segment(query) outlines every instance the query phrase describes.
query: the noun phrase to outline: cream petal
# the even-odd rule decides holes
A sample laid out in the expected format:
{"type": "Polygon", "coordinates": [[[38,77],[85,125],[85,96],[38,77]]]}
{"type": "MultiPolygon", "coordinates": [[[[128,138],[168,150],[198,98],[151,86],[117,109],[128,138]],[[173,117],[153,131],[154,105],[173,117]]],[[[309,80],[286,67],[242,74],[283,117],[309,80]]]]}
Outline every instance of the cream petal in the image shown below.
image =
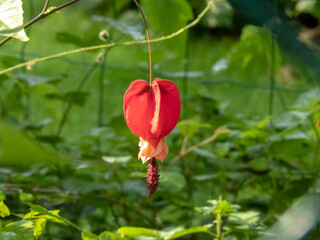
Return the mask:
{"type": "Polygon", "coordinates": [[[163,162],[163,161],[167,155],[168,151],[168,148],[163,138],[160,140],[156,148],[155,148],[147,141],[140,137],[139,148],[140,146],[140,151],[138,155],[138,158],[142,160],[143,164],[144,163],[154,157],[158,159],[163,162]]]}

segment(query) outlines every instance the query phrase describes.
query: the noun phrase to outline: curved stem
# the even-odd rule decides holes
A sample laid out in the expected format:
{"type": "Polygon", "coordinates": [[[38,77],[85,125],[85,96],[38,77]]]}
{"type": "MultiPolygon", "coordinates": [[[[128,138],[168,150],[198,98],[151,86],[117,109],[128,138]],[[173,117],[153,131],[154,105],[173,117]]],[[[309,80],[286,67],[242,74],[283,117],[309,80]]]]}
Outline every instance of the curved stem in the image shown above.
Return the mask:
{"type": "Polygon", "coordinates": [[[134,1],[138,8],[143,18],[146,29],[147,36],[148,42],[149,58],[149,63],[150,67],[149,65],[150,71],[150,77],[149,82],[151,86],[152,80],[152,60],[151,47],[149,31],[145,16],[144,15],[144,14],[138,2],[136,1],[138,0],[134,0],[134,1]]]}
{"type": "Polygon", "coordinates": [[[111,43],[80,48],[73,50],[66,51],[43,57],[34,59],[23,63],[18,64],[8,68],[1,70],[0,71],[0,75],[28,65],[31,64],[35,64],[35,63],[53,59],[64,56],[78,53],[86,51],[94,50],[98,49],[114,47],[119,46],[129,46],[133,45],[140,44],[164,41],[170,39],[171,39],[179,35],[197,24],[209,10],[214,1],[215,0],[211,0],[200,14],[192,22],[173,33],[168,35],[153,39],[149,40],[132,41],[120,43],[114,43],[116,42],[111,43]]]}

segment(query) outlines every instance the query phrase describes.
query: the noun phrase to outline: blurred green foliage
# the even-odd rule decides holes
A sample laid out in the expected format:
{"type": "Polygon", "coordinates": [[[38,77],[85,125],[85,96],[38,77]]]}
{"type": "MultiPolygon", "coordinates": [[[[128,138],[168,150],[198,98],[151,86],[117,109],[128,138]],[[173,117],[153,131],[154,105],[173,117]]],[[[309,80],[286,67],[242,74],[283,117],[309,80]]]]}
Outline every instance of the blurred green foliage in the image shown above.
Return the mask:
{"type": "MultiPolygon", "coordinates": [[[[251,1],[216,0],[199,24],[173,39],[152,43],[152,51],[154,76],[174,81],[180,90],[182,103],[182,115],[176,129],[165,139],[170,150],[168,156],[160,166],[160,186],[154,197],[149,200],[145,186],[146,166],[137,160],[138,138],[131,133],[124,122],[122,103],[124,93],[134,79],[148,79],[148,49],[146,45],[117,46],[108,50],[94,50],[38,63],[0,75],[0,239],[16,240],[43,239],[55,240],[68,239],[99,240],[112,239],[275,239],[279,236],[288,239],[319,239],[319,206],[310,204],[319,197],[319,162],[320,130],[316,123],[320,118],[320,91],[318,84],[316,61],[320,50],[318,37],[320,1],[251,1]],[[212,135],[219,126],[226,126],[231,131],[210,141],[212,135]],[[285,235],[284,221],[297,230],[290,236],[285,235]],[[307,212],[311,217],[304,218],[300,212],[307,212]],[[308,58],[310,51],[315,58],[308,58]]],[[[25,31],[31,41],[23,43],[13,39],[0,48],[0,70],[36,58],[83,47],[112,42],[121,42],[145,39],[143,20],[132,0],[96,0],[78,2],[38,22],[25,31]],[[101,33],[107,33],[108,38],[101,38],[101,33]]],[[[152,38],[168,35],[184,26],[201,12],[209,1],[179,0],[142,0],[141,5],[148,22],[152,38]]],[[[42,3],[31,0],[23,0],[24,23],[35,16],[43,9],[42,3]]],[[[67,1],[59,0],[51,3],[57,6],[67,1]]]]}

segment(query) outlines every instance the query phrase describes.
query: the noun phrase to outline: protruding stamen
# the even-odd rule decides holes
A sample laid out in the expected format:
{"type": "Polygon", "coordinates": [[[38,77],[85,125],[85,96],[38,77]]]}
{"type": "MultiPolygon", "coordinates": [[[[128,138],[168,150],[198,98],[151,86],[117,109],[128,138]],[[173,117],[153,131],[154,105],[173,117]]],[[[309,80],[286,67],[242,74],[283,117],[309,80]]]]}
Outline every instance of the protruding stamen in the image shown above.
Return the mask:
{"type": "Polygon", "coordinates": [[[159,172],[158,165],[155,158],[153,158],[150,160],[150,164],[148,165],[147,176],[147,183],[146,185],[148,189],[148,197],[152,197],[155,192],[156,191],[159,184],[159,179],[160,177],[159,172]]]}

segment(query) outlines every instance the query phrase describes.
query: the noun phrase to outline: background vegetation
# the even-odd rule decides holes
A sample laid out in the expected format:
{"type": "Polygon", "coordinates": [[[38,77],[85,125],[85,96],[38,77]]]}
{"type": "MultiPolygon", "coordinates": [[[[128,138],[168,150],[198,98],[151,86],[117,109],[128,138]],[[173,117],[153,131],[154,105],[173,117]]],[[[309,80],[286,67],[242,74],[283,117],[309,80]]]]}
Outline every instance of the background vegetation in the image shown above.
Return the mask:
{"type": "MultiPolygon", "coordinates": [[[[320,91],[318,84],[320,78],[319,41],[320,0],[245,0],[216,0],[197,25],[168,40],[158,40],[152,44],[154,76],[175,82],[180,90],[182,101],[182,114],[177,127],[166,139],[169,149],[168,157],[160,166],[160,188],[153,198],[146,198],[145,175],[147,166],[137,160],[138,138],[131,133],[124,121],[122,106],[123,95],[132,81],[138,79],[148,80],[148,46],[137,42],[146,38],[142,18],[132,0],[92,0],[78,2],[46,17],[27,29],[28,43],[13,39],[0,47],[0,180],[1,187],[0,204],[0,239],[188,239],[319,239],[320,232],[319,219],[320,214],[319,201],[320,134],[317,122],[320,117],[320,91]],[[130,45],[84,51],[33,63],[36,59],[86,47],[112,43],[122,43],[134,41],[130,45]],[[4,70],[21,63],[26,63],[26,67],[20,67],[8,72],[4,70]]],[[[140,0],[148,22],[152,39],[172,34],[194,20],[211,1],[177,0],[140,0]]],[[[44,1],[23,0],[24,24],[42,11],[44,1]]],[[[51,1],[49,7],[58,6],[66,1],[51,1]]],[[[0,28],[0,34],[8,33],[0,28]]]]}

